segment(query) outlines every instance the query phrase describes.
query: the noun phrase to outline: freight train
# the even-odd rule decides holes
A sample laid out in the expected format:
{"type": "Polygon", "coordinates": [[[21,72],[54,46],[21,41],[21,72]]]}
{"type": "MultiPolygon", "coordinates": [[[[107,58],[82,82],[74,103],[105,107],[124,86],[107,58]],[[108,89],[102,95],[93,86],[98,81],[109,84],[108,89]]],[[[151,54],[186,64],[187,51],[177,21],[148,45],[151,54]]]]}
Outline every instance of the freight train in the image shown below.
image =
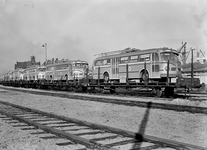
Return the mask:
{"type": "MultiPolygon", "coordinates": [[[[19,69],[12,72],[8,72],[1,76],[1,83],[5,85],[22,86],[30,87],[47,88],[59,87],[67,89],[76,88],[81,87],[84,92],[89,88],[92,89],[96,88],[107,89],[111,92],[115,91],[115,88],[120,87],[130,88],[143,87],[147,87],[157,91],[158,95],[161,95],[164,87],[165,94],[174,93],[174,88],[179,86],[186,87],[181,78],[181,64],[178,58],[178,54],[176,50],[165,47],[163,48],[158,48],[142,50],[137,49],[133,48],[127,48],[123,50],[114,51],[98,54],[93,63],[91,71],[89,70],[89,66],[87,62],[82,60],[68,61],[61,62],[52,64],[45,66],[36,66],[30,67],[26,69],[19,69]]],[[[198,86],[200,85],[199,81],[193,79],[194,86],[198,86]]]]}

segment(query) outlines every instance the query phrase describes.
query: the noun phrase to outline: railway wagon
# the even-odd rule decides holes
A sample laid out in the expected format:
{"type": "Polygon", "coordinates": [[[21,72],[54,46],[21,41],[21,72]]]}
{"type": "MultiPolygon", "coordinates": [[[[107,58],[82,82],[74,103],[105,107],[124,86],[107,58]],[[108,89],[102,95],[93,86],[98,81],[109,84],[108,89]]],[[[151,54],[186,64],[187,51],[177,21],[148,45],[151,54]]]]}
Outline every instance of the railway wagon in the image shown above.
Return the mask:
{"type": "Polygon", "coordinates": [[[180,74],[180,68],[181,64],[178,58],[178,54],[176,50],[163,47],[165,48],[158,48],[142,50],[129,48],[122,50],[115,51],[104,53],[99,54],[97,58],[94,60],[92,68],[93,79],[101,79],[105,82],[113,81],[115,80],[119,82],[126,82],[126,78],[130,80],[133,80],[137,82],[141,82],[146,80],[150,80],[162,82],[166,82],[168,76],[171,81],[175,81],[180,74]],[[169,74],[166,73],[169,64],[169,74]],[[128,77],[125,76],[128,74],[128,77]]]}
{"type": "Polygon", "coordinates": [[[53,64],[47,65],[46,70],[46,80],[55,80],[53,81],[63,80],[67,81],[68,80],[77,80],[81,79],[85,77],[85,72],[87,67],[88,69],[88,63],[86,61],[78,60],[68,60],[66,61],[53,64]]]}

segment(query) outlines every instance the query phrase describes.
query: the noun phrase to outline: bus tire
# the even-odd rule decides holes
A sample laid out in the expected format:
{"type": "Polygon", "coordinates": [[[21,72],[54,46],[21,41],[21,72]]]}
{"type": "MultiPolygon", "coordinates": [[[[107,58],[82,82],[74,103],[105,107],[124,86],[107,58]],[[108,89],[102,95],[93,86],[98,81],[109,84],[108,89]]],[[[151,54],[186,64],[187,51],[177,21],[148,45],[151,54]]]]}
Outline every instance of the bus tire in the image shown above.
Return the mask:
{"type": "Polygon", "coordinates": [[[149,74],[147,70],[146,73],[146,77],[144,71],[144,69],[141,73],[141,81],[146,81],[144,80],[148,81],[149,79],[149,74]]]}
{"type": "Polygon", "coordinates": [[[106,71],[103,76],[104,82],[104,83],[108,83],[109,81],[109,75],[106,71]]]}
{"type": "Polygon", "coordinates": [[[157,88],[156,91],[156,96],[161,97],[162,97],[163,93],[161,88],[157,88]]]}
{"type": "Polygon", "coordinates": [[[115,93],[115,86],[111,86],[110,88],[110,92],[111,94],[115,93]]]}
{"type": "Polygon", "coordinates": [[[86,92],[87,90],[87,86],[82,85],[82,92],[86,92]]]}

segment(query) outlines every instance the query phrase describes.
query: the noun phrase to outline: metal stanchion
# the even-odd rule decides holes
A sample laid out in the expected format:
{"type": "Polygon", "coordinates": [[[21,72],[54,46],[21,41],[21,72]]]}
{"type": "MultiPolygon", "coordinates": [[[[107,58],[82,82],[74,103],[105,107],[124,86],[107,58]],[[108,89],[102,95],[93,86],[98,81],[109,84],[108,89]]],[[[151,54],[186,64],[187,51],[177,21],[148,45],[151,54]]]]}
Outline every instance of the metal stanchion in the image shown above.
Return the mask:
{"type": "Polygon", "coordinates": [[[100,85],[100,67],[98,67],[98,85],[100,85]]]}
{"type": "Polygon", "coordinates": [[[128,64],[126,64],[126,84],[128,85],[129,84],[128,79],[129,78],[128,73],[129,73],[128,70],[128,64]]]}
{"type": "Polygon", "coordinates": [[[169,59],[167,62],[167,82],[166,80],[167,84],[168,86],[169,84],[169,69],[170,71],[169,64],[169,59]]]}

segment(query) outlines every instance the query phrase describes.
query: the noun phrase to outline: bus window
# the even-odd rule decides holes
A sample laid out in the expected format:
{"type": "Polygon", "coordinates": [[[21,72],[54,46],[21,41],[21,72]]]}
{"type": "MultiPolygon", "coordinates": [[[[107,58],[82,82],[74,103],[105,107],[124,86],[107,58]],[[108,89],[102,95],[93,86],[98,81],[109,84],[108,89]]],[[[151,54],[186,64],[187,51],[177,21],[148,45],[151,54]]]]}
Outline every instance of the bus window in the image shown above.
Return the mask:
{"type": "Polygon", "coordinates": [[[39,71],[45,71],[47,69],[45,68],[38,68],[39,71]]]}
{"type": "Polygon", "coordinates": [[[127,63],[128,61],[128,56],[126,57],[121,57],[120,59],[120,63],[127,63]]]}
{"type": "Polygon", "coordinates": [[[149,61],[150,59],[150,54],[144,54],[140,55],[140,60],[141,62],[145,61],[149,61]]]}
{"type": "Polygon", "coordinates": [[[69,68],[68,64],[63,64],[65,65],[60,65],[56,66],[56,70],[60,70],[67,69],[69,68]]]}
{"type": "Polygon", "coordinates": [[[96,60],[95,66],[99,66],[103,65],[103,61],[102,60],[98,60],[97,62],[96,60]]]}
{"type": "Polygon", "coordinates": [[[76,63],[75,66],[75,68],[81,68],[81,63],[76,63]]]}
{"type": "Polygon", "coordinates": [[[88,64],[86,63],[82,63],[83,67],[87,68],[88,66],[88,64]]]}
{"type": "Polygon", "coordinates": [[[161,60],[166,60],[164,61],[170,60],[176,62],[180,61],[178,59],[178,55],[176,53],[164,52],[160,54],[161,58],[161,60]]]}
{"type": "Polygon", "coordinates": [[[128,61],[133,62],[137,62],[138,60],[138,55],[134,55],[136,56],[130,56],[130,60],[128,61]]]}
{"type": "Polygon", "coordinates": [[[103,60],[103,65],[107,65],[107,60],[103,60]]]}
{"type": "Polygon", "coordinates": [[[47,67],[47,69],[45,70],[49,71],[53,71],[54,69],[53,65],[52,67],[47,67]]]}
{"type": "Polygon", "coordinates": [[[104,60],[103,61],[103,65],[110,65],[110,59],[106,59],[104,60]]]}
{"type": "Polygon", "coordinates": [[[107,59],[107,65],[110,65],[110,59],[107,59]]]}
{"type": "Polygon", "coordinates": [[[30,69],[29,72],[35,72],[35,69],[30,69]]]}
{"type": "Polygon", "coordinates": [[[158,53],[152,53],[152,61],[158,61],[159,59],[158,53]]]}

